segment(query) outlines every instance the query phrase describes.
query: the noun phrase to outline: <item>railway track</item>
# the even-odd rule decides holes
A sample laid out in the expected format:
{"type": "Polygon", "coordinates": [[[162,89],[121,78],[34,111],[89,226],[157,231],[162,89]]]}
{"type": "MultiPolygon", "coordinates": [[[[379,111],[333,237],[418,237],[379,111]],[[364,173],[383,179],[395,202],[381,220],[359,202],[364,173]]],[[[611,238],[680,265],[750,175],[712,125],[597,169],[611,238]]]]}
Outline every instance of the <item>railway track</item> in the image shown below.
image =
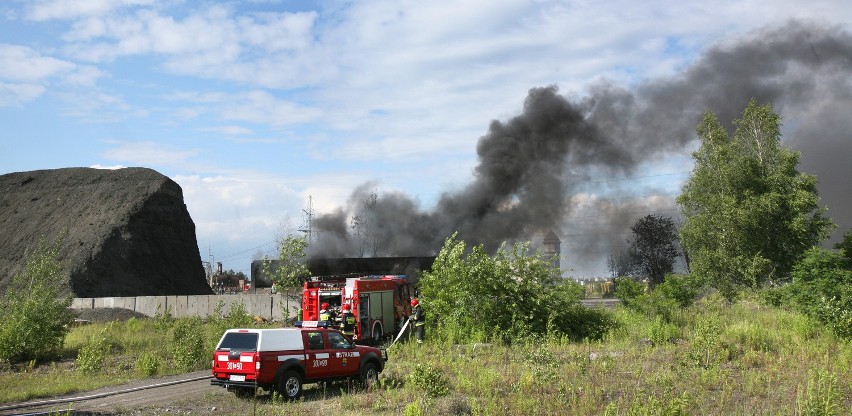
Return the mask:
{"type": "Polygon", "coordinates": [[[219,390],[209,384],[211,376],[209,370],[167,377],[156,380],[139,380],[120,386],[114,386],[71,396],[0,405],[0,415],[94,415],[115,414],[117,410],[127,410],[143,408],[149,406],[165,405],[183,399],[219,390]]]}

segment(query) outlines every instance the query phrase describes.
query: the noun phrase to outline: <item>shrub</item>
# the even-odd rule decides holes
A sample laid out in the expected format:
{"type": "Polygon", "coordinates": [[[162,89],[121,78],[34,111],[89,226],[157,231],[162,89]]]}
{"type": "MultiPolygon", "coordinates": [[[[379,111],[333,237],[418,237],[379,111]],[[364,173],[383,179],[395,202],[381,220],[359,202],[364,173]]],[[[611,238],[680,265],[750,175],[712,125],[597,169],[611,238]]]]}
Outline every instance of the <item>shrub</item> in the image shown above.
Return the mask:
{"type": "Polygon", "coordinates": [[[680,337],[680,328],[673,324],[664,320],[661,316],[657,316],[651,326],[650,329],[649,339],[656,345],[672,342],[680,337]]]}
{"type": "Polygon", "coordinates": [[[440,337],[467,342],[484,337],[494,341],[510,342],[533,335],[564,334],[576,339],[589,337],[600,338],[609,327],[590,328],[586,317],[597,317],[596,322],[611,322],[603,311],[588,313],[579,307],[579,300],[583,292],[582,287],[573,281],[562,279],[550,261],[543,258],[539,251],[531,252],[528,244],[516,244],[510,249],[504,245],[492,258],[481,245],[469,250],[455,235],[447,239],[430,272],[425,273],[420,282],[422,294],[421,300],[436,318],[428,324],[437,326],[440,337]]]}
{"type": "Polygon", "coordinates": [[[555,335],[563,333],[569,337],[572,341],[591,340],[601,340],[611,331],[618,327],[618,321],[615,319],[610,311],[600,308],[590,308],[580,305],[571,305],[560,310],[555,313],[555,318],[561,321],[555,335]]]}
{"type": "Polygon", "coordinates": [[[702,287],[701,281],[692,275],[680,275],[668,274],[663,283],[657,285],[654,290],[654,294],[673,301],[681,308],[685,308],[691,306],[702,287]]]}
{"type": "Polygon", "coordinates": [[[174,316],[172,314],[170,309],[166,308],[161,309],[159,304],[154,316],[156,328],[159,330],[164,331],[168,330],[174,324],[175,320],[174,316]]]}
{"type": "Polygon", "coordinates": [[[791,293],[789,284],[784,286],[768,287],[761,290],[758,294],[760,303],[768,306],[779,307],[787,306],[792,303],[791,293]]]}
{"type": "Polygon", "coordinates": [[[720,339],[721,335],[721,326],[719,322],[713,319],[707,318],[699,318],[695,324],[694,330],[687,356],[690,361],[695,365],[704,368],[710,368],[720,363],[724,357],[724,350],[720,339]]]}
{"type": "Polygon", "coordinates": [[[37,250],[27,257],[23,273],[13,277],[6,292],[0,300],[0,361],[13,362],[21,362],[44,359],[54,355],[63,347],[65,337],[73,320],[73,314],[69,309],[72,299],[68,294],[62,294],[63,271],[62,266],[56,259],[58,243],[48,247],[42,241],[37,250]]]}
{"type": "Polygon", "coordinates": [[[793,283],[789,286],[790,297],[798,309],[829,327],[839,336],[848,338],[852,336],[852,310],[852,271],[846,268],[848,261],[841,253],[819,248],[813,248],[807,252],[803,260],[796,264],[793,271],[793,283]]]}
{"type": "Polygon", "coordinates": [[[427,396],[435,398],[449,394],[449,382],[445,377],[441,370],[429,364],[423,363],[417,363],[408,378],[408,382],[414,386],[426,392],[427,396]]]}
{"type": "Polygon", "coordinates": [[[208,357],[209,351],[205,348],[203,324],[200,318],[194,318],[178,319],[174,325],[171,349],[172,355],[176,368],[182,371],[191,371],[197,369],[198,366],[205,363],[208,357]]]}
{"type": "Polygon", "coordinates": [[[110,347],[106,339],[106,329],[98,335],[93,335],[86,344],[81,347],[76,360],[77,370],[86,374],[96,374],[103,370],[106,359],[110,352],[110,347]]]}
{"type": "Polygon", "coordinates": [[[154,352],[146,351],[137,358],[135,366],[137,374],[142,376],[149,377],[156,375],[160,367],[160,359],[154,352]]]}
{"type": "Polygon", "coordinates": [[[627,277],[619,277],[615,279],[615,288],[614,290],[616,298],[618,298],[624,306],[633,309],[643,305],[646,301],[645,284],[627,277]]]}

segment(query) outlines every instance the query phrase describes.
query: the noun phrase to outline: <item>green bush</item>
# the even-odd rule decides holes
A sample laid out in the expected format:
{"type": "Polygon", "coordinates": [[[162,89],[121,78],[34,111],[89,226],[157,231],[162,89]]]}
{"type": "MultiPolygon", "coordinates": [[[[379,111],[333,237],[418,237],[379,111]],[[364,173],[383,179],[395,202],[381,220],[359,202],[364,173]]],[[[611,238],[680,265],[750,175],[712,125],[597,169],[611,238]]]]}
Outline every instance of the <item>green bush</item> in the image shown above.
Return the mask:
{"type": "Polygon", "coordinates": [[[13,277],[0,302],[0,361],[11,362],[22,362],[45,359],[56,355],[63,345],[65,337],[74,318],[72,313],[69,309],[72,299],[69,294],[64,294],[62,285],[64,276],[62,266],[56,259],[58,249],[56,244],[47,247],[42,241],[36,251],[27,257],[23,273],[13,277]]]}
{"type": "Polygon", "coordinates": [[[161,365],[159,357],[154,352],[146,351],[139,356],[136,361],[135,367],[137,374],[146,377],[151,377],[157,374],[161,365]]]}
{"type": "Polygon", "coordinates": [[[717,320],[709,318],[699,318],[695,323],[691,340],[691,343],[687,352],[687,357],[693,365],[704,368],[710,368],[719,364],[727,357],[721,341],[722,326],[717,320]]]}
{"type": "Polygon", "coordinates": [[[95,374],[100,372],[104,369],[104,365],[110,352],[110,346],[106,339],[106,329],[99,334],[92,336],[87,343],[83,345],[80,349],[76,360],[77,370],[86,374],[95,374]]]}
{"type": "Polygon", "coordinates": [[[848,260],[839,252],[832,251],[819,248],[813,248],[807,252],[804,258],[795,265],[793,272],[793,283],[788,287],[789,296],[796,308],[830,328],[839,336],[848,338],[852,337],[852,291],[852,270],[847,269],[848,260]]]}
{"type": "Polygon", "coordinates": [[[425,363],[417,363],[408,378],[408,382],[414,386],[424,391],[430,397],[436,398],[449,394],[449,382],[440,369],[425,363]]]}
{"type": "Polygon", "coordinates": [[[468,250],[463,241],[458,241],[455,235],[448,239],[435,261],[430,272],[425,273],[420,281],[421,300],[427,313],[434,318],[427,321],[427,325],[434,325],[438,330],[432,333],[449,342],[473,342],[490,340],[502,342],[521,340],[534,335],[566,335],[574,339],[599,338],[611,327],[613,321],[605,311],[589,312],[578,304],[584,289],[575,282],[561,278],[549,259],[545,259],[538,251],[532,252],[527,244],[516,244],[510,249],[503,245],[492,258],[481,245],[468,250]],[[603,327],[590,327],[597,323],[603,323],[603,327]]]}
{"type": "Polygon", "coordinates": [[[199,317],[189,318],[177,319],[173,327],[171,350],[175,366],[182,371],[192,371],[198,369],[202,365],[210,363],[208,362],[210,351],[205,345],[205,340],[203,323],[199,317]]]}
{"type": "Polygon", "coordinates": [[[674,301],[678,307],[683,308],[691,306],[702,287],[701,283],[698,279],[691,275],[680,275],[668,274],[664,282],[657,285],[654,290],[654,294],[670,300],[674,301]]]}
{"type": "Polygon", "coordinates": [[[677,326],[665,320],[660,316],[656,316],[655,319],[651,325],[649,337],[650,341],[656,345],[660,345],[674,341],[680,338],[680,328],[677,326]]]}
{"type": "Polygon", "coordinates": [[[611,331],[618,327],[618,322],[610,311],[599,308],[590,308],[580,305],[571,305],[560,310],[555,313],[555,317],[561,321],[557,330],[548,332],[557,335],[561,333],[567,335],[572,341],[591,340],[601,340],[611,331]]]}
{"type": "Polygon", "coordinates": [[[783,307],[791,304],[793,301],[791,296],[790,285],[786,285],[782,286],[768,287],[761,290],[758,294],[760,303],[768,306],[779,307],[783,307]]]}
{"type": "Polygon", "coordinates": [[[619,277],[615,279],[615,287],[614,291],[616,298],[618,298],[624,306],[633,309],[640,307],[647,302],[645,290],[646,285],[643,283],[628,277],[619,277]]]}

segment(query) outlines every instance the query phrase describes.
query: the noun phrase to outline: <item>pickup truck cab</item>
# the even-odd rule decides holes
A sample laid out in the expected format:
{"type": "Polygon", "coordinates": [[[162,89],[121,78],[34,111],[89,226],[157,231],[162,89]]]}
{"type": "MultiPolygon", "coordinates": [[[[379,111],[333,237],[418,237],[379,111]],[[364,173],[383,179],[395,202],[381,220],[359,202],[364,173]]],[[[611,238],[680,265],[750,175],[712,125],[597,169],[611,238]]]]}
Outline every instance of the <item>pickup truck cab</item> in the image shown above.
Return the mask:
{"type": "Polygon", "coordinates": [[[387,354],[384,349],[354,344],[338,330],[322,327],[318,322],[306,322],[299,328],[255,329],[229,329],[223,335],[213,353],[211,384],[221,386],[240,395],[253,395],[258,387],[268,391],[275,391],[286,399],[294,399],[301,395],[304,383],[356,378],[368,385],[376,381],[387,360],[387,354]]]}

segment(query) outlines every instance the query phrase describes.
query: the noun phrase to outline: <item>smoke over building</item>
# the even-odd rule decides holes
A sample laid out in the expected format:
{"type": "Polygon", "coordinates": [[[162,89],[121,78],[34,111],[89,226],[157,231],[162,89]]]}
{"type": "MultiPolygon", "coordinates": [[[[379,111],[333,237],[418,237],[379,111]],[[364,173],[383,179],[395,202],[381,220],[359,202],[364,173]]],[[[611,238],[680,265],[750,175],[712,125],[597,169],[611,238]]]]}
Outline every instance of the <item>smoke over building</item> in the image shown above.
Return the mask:
{"type": "Polygon", "coordinates": [[[587,97],[566,99],[554,85],[530,89],[522,113],[506,121],[493,121],[477,144],[478,163],[473,181],[462,189],[444,192],[433,209],[424,210],[409,196],[396,192],[376,195],[368,183],[354,190],[346,206],[319,217],[313,225],[316,232],[310,251],[324,257],[373,256],[433,256],[448,236],[457,231],[461,240],[495,250],[502,241],[528,240],[533,234],[555,229],[563,243],[563,268],[589,260],[601,263],[623,243],[630,226],[640,217],[660,207],[674,208],[673,195],[624,202],[604,192],[578,194],[570,185],[599,179],[643,175],[644,167],[673,155],[685,155],[696,142],[695,129],[705,111],[713,111],[729,129],[752,97],[760,103],[771,103],[784,119],[784,142],[803,153],[799,170],[816,174],[820,181],[820,195],[841,232],[852,227],[848,178],[852,176],[852,165],[847,161],[852,139],[852,36],[843,28],[793,20],[782,27],[769,28],[741,39],[718,44],[704,52],[693,64],[674,76],[644,81],[630,88],[602,82],[590,87],[587,97]],[[606,219],[594,225],[594,237],[574,244],[571,237],[593,232],[568,221],[581,207],[606,219]]]}

